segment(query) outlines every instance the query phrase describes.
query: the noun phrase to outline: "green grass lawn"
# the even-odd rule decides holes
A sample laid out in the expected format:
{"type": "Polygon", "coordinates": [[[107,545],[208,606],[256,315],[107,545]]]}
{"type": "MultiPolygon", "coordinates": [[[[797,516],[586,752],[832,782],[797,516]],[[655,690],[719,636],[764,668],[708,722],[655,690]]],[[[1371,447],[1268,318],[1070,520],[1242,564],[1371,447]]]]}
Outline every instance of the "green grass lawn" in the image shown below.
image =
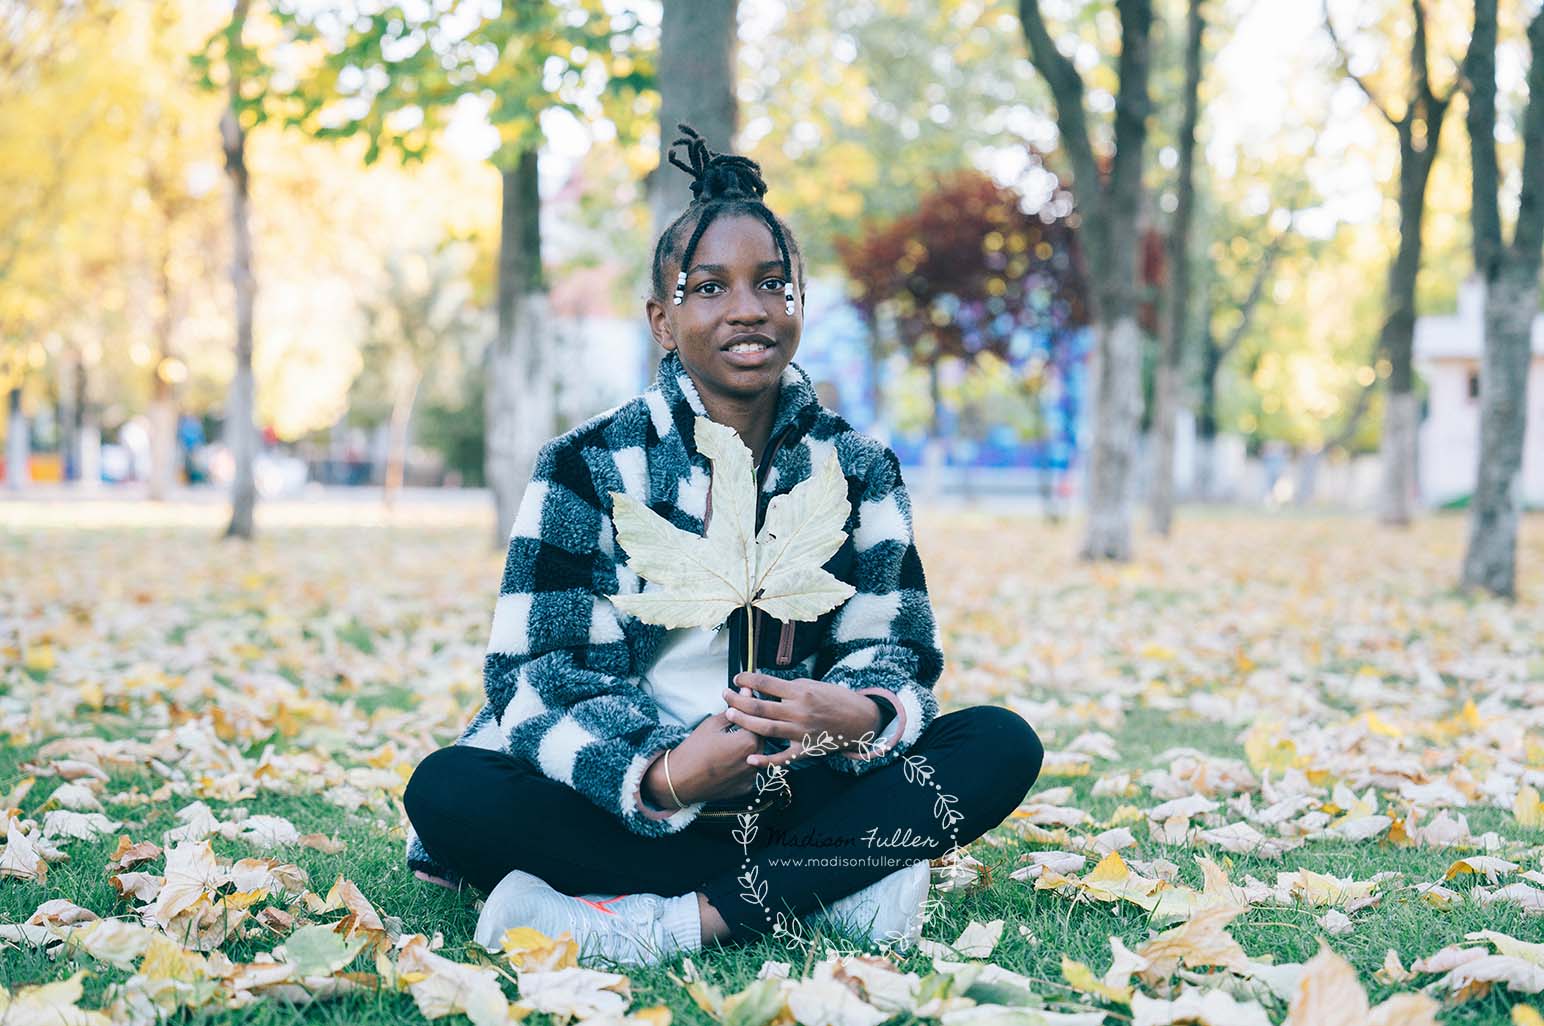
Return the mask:
{"type": "MultiPolygon", "coordinates": [[[[1249,762],[1244,740],[1251,728],[1294,741],[1299,767],[1327,791],[1338,781],[1375,789],[1377,812],[1400,813],[1407,807],[1389,780],[1355,781],[1395,764],[1476,794],[1462,809],[1474,837],[1495,830],[1519,870],[1544,870],[1544,832],[1518,823],[1507,790],[1484,791],[1496,775],[1544,774],[1544,651],[1540,650],[1539,522],[1526,525],[1524,598],[1514,607],[1460,596],[1451,589],[1462,525],[1448,517],[1398,537],[1353,520],[1207,517],[1166,543],[1145,539],[1131,568],[1087,567],[1072,560],[1073,528],[995,518],[918,514],[918,535],[950,662],[939,691],[946,708],[989,701],[1019,709],[1056,754],[1090,731],[1107,733],[1115,758],[1098,755],[1077,775],[1043,777],[1026,801],[1063,786],[1091,821],[1068,832],[1071,839],[1129,825],[1137,841],[1122,857],[1173,862],[1183,886],[1202,887],[1197,855],[1213,857],[1235,884],[1302,869],[1360,880],[1396,872],[1377,906],[1351,912],[1352,931],[1333,937],[1316,921],[1325,908],[1261,902],[1229,928],[1253,961],[1304,963],[1325,943],[1351,963],[1372,1002],[1434,983],[1435,974],[1391,984],[1374,976],[1391,948],[1408,964],[1482,929],[1538,941],[1544,920],[1511,903],[1475,901],[1473,876],[1449,882],[1460,898],[1444,909],[1420,900],[1414,885],[1440,881],[1453,861],[1477,849],[1316,839],[1276,860],[1193,844],[1159,844],[1149,833],[1145,810],[1159,802],[1141,775],[1170,769],[1179,748],[1249,762]],[[1132,795],[1094,795],[1096,784],[1126,771],[1138,782],[1132,795]],[[1010,530],[1025,554],[1004,567],[999,540],[1010,530]]],[[[105,765],[111,779],[97,791],[120,829],[97,840],[68,842],[42,882],[0,875],[0,924],[23,923],[43,901],[64,897],[104,917],[131,915],[134,904],[114,892],[106,865],[121,835],[159,842],[180,808],[202,799],[221,822],[267,814],[345,842],[337,855],[294,844],[265,851],[215,835],[214,852],[231,860],[260,854],[302,866],[319,896],[342,874],[405,933],[443,934],[445,956],[473,962],[474,897],[416,881],[402,863],[401,784],[419,757],[451,739],[478,702],[480,663],[502,556],[484,551],[482,523],[271,528],[249,549],[216,542],[203,522],[125,530],[75,525],[68,510],[49,520],[0,506],[0,802],[47,760],[36,753],[64,737],[131,742],[185,776],[169,795],[144,802],[167,778],[149,765],[105,765]],[[275,786],[243,797],[264,754],[318,759],[279,767],[275,786]]],[[[1113,936],[1135,949],[1159,930],[1134,903],[1106,903],[1009,879],[1025,853],[1043,849],[1014,818],[968,849],[990,872],[990,885],[945,895],[923,935],[948,943],[971,921],[1007,923],[990,961],[1027,977],[1053,1010],[1105,1008],[1110,1024],[1130,1021],[1131,1010],[1074,992],[1061,972],[1064,956],[1105,972],[1113,936]]],[[[238,1010],[179,1013],[199,1021],[392,1023],[420,1018],[410,995],[386,992],[291,1007],[269,1000],[238,1010]]],[[[0,985],[12,990],[88,971],[81,1008],[101,1008],[109,985],[131,975],[82,955],[66,959],[26,946],[0,946],[0,985]]],[[[805,953],[770,941],[692,956],[706,977],[729,993],[748,985],[768,958],[808,971],[805,953]]],[[[709,1021],[679,984],[680,963],[630,972],[634,1009],[664,1004],[680,1022],[709,1021]]],[[[1442,1009],[1443,1023],[1506,1023],[1521,996],[1501,989],[1442,1009]]],[[[221,953],[246,963],[284,939],[265,930],[225,941],[221,953]]],[[[38,775],[19,812],[41,822],[58,779],[38,775]]],[[[932,959],[915,951],[897,961],[925,976],[932,959]]],[[[1275,1023],[1286,1006],[1265,1003],[1275,1023]]],[[[350,968],[373,972],[364,955],[350,968]]]]}

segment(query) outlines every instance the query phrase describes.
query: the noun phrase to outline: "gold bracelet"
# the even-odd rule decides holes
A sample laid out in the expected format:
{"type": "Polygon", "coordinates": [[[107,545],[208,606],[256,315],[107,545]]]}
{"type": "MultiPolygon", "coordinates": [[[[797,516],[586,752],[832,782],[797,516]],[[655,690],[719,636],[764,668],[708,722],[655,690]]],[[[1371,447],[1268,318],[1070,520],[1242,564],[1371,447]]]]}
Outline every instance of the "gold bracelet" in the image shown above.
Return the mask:
{"type": "Polygon", "coordinates": [[[667,785],[672,797],[677,803],[677,808],[684,808],[684,803],[681,802],[675,791],[670,777],[668,765],[668,758],[670,751],[668,748],[663,759],[664,769],[667,785]]]}

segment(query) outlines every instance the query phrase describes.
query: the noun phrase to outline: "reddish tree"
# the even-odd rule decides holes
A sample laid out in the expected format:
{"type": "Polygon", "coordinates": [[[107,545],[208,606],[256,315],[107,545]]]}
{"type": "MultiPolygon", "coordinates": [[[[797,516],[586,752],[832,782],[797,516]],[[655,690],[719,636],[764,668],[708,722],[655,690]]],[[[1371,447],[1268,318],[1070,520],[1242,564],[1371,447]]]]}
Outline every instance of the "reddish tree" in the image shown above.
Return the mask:
{"type": "Polygon", "coordinates": [[[837,239],[836,249],[856,289],[856,304],[871,319],[882,304],[892,304],[900,342],[914,361],[925,366],[946,355],[971,360],[988,351],[1013,364],[1025,355],[1022,329],[1059,329],[1088,323],[1087,294],[1075,229],[1077,214],[1055,217],[1048,210],[1072,207],[1069,202],[1055,201],[1039,213],[1025,213],[1021,195],[972,170],[941,179],[934,190],[922,197],[915,211],[885,224],[868,226],[860,239],[837,239]]]}

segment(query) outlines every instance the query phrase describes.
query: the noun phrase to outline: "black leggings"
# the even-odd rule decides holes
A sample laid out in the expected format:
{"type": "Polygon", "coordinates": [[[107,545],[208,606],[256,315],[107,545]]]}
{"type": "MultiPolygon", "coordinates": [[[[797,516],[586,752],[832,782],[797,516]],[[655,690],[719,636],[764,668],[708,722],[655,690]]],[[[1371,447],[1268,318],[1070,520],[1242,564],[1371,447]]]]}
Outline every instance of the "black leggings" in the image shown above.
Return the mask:
{"type": "Polygon", "coordinates": [[[964,846],[1001,823],[1021,802],[1038,775],[1044,752],[1035,731],[1016,713],[997,706],[975,706],[937,716],[900,759],[855,777],[812,762],[787,773],[794,799],[783,812],[760,815],[747,852],[725,829],[693,823],[677,833],[651,839],[631,832],[615,816],[525,762],[503,753],[461,745],[432,752],[414,771],[403,798],[408,815],[428,854],[483,891],[490,890],[513,868],[539,876],[562,893],[703,893],[729,926],[732,940],[748,940],[770,931],[777,913],[799,916],[820,909],[910,863],[938,857],[955,845],[964,846]]]}

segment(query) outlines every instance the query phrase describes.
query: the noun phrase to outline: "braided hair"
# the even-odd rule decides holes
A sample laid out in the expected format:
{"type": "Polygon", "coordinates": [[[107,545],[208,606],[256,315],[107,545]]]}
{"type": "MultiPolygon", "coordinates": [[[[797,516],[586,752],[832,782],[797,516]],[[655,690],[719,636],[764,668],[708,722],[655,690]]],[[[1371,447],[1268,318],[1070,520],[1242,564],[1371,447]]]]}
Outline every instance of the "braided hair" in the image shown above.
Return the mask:
{"type": "Polygon", "coordinates": [[[660,236],[654,252],[652,268],[652,295],[661,302],[665,301],[664,269],[688,223],[696,222],[679,260],[679,270],[672,301],[678,306],[683,300],[687,268],[704,231],[717,217],[743,215],[758,218],[769,228],[780,255],[785,286],[786,313],[793,314],[793,262],[797,261],[801,297],[803,293],[804,265],[801,253],[791,231],[760,199],[768,191],[758,164],[745,156],[712,152],[698,132],[682,122],[677,127],[686,134],[674,140],[667,155],[670,163],[692,175],[692,202],[660,236]],[[673,150],[684,145],[689,163],[679,160],[673,150]]]}

